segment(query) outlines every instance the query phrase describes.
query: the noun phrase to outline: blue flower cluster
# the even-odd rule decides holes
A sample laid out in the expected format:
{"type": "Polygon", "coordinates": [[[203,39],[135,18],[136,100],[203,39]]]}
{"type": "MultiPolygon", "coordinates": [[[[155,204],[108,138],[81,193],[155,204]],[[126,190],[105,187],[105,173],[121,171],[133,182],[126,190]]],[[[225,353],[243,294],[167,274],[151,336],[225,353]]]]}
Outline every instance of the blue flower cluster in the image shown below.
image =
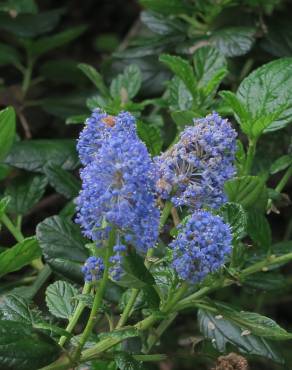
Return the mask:
{"type": "Polygon", "coordinates": [[[203,210],[199,210],[194,212],[185,225],[179,226],[180,232],[176,239],[170,243],[170,247],[173,251],[172,265],[181,279],[193,283],[197,283],[201,281],[205,278],[207,274],[214,272],[220,269],[224,263],[226,258],[231,252],[232,234],[229,226],[225,224],[221,217],[212,215],[211,213],[203,210]]]}
{"type": "Polygon", "coordinates": [[[194,209],[199,209],[205,206],[217,208],[223,204],[226,200],[224,192],[224,182],[234,176],[235,172],[234,161],[236,146],[236,132],[231,126],[228,120],[221,118],[217,113],[213,113],[204,118],[195,120],[194,125],[186,128],[182,133],[178,142],[169,150],[156,158],[156,162],[159,168],[159,179],[157,183],[157,188],[160,195],[163,199],[170,199],[176,207],[185,205],[194,209]]]}
{"type": "Polygon", "coordinates": [[[84,275],[84,280],[87,282],[92,282],[97,281],[101,279],[104,271],[104,264],[102,258],[93,256],[90,256],[86,261],[82,268],[82,271],[84,275]]]}
{"type": "Polygon", "coordinates": [[[105,113],[98,108],[93,111],[91,116],[85,121],[85,127],[81,133],[77,142],[77,148],[81,162],[85,166],[92,162],[92,161],[103,143],[108,140],[116,132],[124,132],[128,136],[136,136],[135,118],[127,112],[122,112],[117,116],[112,116],[105,113]]]}
{"type": "MultiPolygon", "coordinates": [[[[146,147],[138,137],[135,130],[135,119],[128,113],[121,113],[116,117],[108,116],[97,110],[90,119],[80,137],[78,144],[79,155],[82,161],[86,166],[81,170],[82,188],[76,202],[77,206],[77,221],[81,226],[85,235],[96,242],[97,246],[101,246],[108,237],[110,231],[113,226],[117,233],[117,238],[134,246],[140,252],[145,253],[150,248],[154,246],[157,240],[160,214],[156,204],[155,193],[156,175],[155,166],[149,155],[146,147]]],[[[115,251],[115,255],[111,258],[112,268],[112,276],[119,277],[120,269],[114,265],[119,266],[124,251],[123,244],[118,242],[115,251]]]]}

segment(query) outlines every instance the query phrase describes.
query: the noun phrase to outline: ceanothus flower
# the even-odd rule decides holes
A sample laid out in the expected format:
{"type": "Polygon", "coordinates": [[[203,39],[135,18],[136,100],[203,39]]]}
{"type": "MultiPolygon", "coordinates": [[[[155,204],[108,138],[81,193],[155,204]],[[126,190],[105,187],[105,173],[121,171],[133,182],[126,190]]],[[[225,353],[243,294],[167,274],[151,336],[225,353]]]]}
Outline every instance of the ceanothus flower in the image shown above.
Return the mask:
{"type": "Polygon", "coordinates": [[[87,282],[92,282],[97,281],[101,279],[104,271],[104,264],[102,258],[93,256],[92,256],[87,259],[85,263],[81,269],[84,275],[84,280],[87,282]]]}
{"type": "Polygon", "coordinates": [[[101,109],[97,108],[92,113],[90,117],[86,120],[84,128],[80,134],[77,144],[77,148],[81,162],[85,166],[91,162],[101,146],[107,139],[109,139],[113,132],[120,131],[126,132],[128,137],[131,136],[136,136],[135,123],[134,117],[127,112],[122,112],[116,116],[112,116],[105,113],[101,109]]]}
{"type": "MultiPolygon", "coordinates": [[[[159,211],[156,205],[155,193],[156,175],[155,166],[150,157],[146,147],[129,128],[129,132],[126,128],[113,130],[110,135],[105,135],[99,142],[97,151],[90,156],[91,160],[81,172],[82,186],[77,202],[77,221],[81,226],[86,237],[95,241],[98,247],[107,238],[112,227],[116,229],[117,234],[123,238],[124,242],[132,245],[140,252],[146,252],[150,248],[154,246],[158,237],[159,211]]],[[[130,117],[129,114],[124,113],[123,117],[130,117]]]]}
{"type": "Polygon", "coordinates": [[[220,216],[213,215],[209,212],[203,210],[199,210],[194,212],[185,225],[179,225],[180,232],[175,240],[170,243],[170,247],[173,252],[172,261],[172,265],[181,279],[193,283],[197,283],[203,280],[208,274],[219,270],[223,265],[227,256],[231,254],[232,236],[230,226],[226,224],[220,216]]]}
{"type": "Polygon", "coordinates": [[[181,133],[179,141],[174,146],[157,158],[155,160],[159,168],[159,179],[157,183],[157,189],[160,196],[164,199],[171,199],[175,206],[181,206],[185,205],[195,209],[199,209],[205,206],[217,208],[221,206],[226,200],[224,192],[224,185],[225,181],[233,177],[235,173],[234,161],[236,146],[236,132],[231,126],[228,120],[221,118],[217,113],[213,113],[204,118],[194,120],[194,126],[189,126],[181,133]]]}

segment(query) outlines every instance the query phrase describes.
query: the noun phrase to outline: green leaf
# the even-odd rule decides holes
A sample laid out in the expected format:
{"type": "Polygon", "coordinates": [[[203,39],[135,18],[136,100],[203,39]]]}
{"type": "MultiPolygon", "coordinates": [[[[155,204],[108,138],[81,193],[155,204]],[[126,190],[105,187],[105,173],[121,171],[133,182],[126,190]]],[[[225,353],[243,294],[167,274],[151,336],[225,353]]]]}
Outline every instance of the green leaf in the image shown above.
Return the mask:
{"type": "Polygon", "coordinates": [[[0,316],[4,320],[20,322],[33,326],[43,321],[40,310],[35,309],[31,309],[26,299],[14,294],[5,295],[3,300],[0,304],[0,316]]]}
{"type": "Polygon", "coordinates": [[[205,46],[198,49],[195,53],[193,59],[195,75],[198,82],[198,88],[203,90],[205,95],[211,94],[215,90],[216,90],[219,84],[226,74],[227,72],[227,62],[225,58],[218,50],[214,48],[209,46],[205,46]]]}
{"type": "Polygon", "coordinates": [[[129,354],[125,352],[121,353],[119,353],[115,355],[115,362],[119,369],[122,370],[141,370],[145,369],[142,362],[136,360],[129,354]]]}
{"type": "Polygon", "coordinates": [[[8,107],[3,110],[0,111],[0,161],[2,161],[10,151],[15,138],[16,126],[16,121],[15,112],[13,108],[12,107],[8,107]]]}
{"type": "Polygon", "coordinates": [[[49,80],[59,85],[62,83],[70,85],[74,85],[80,87],[86,86],[87,80],[83,73],[78,67],[79,63],[71,59],[59,59],[57,60],[49,60],[45,62],[45,63],[41,65],[39,73],[44,77],[49,80]]]}
{"type": "Polygon", "coordinates": [[[184,115],[184,111],[188,111],[191,110],[193,103],[193,99],[192,95],[186,87],[185,83],[178,77],[176,75],[168,84],[167,91],[169,95],[168,94],[167,100],[168,104],[172,110],[179,111],[184,115]]]}
{"type": "Polygon", "coordinates": [[[153,11],[161,13],[165,15],[185,13],[190,11],[191,9],[192,8],[185,3],[180,0],[158,0],[160,1],[154,0],[139,0],[139,1],[144,7],[153,11]]]}
{"type": "Polygon", "coordinates": [[[247,53],[251,48],[255,40],[255,29],[248,27],[231,27],[229,28],[221,29],[214,31],[214,32],[210,39],[212,44],[224,55],[227,57],[233,57],[243,55],[247,53]]]}
{"type": "Polygon", "coordinates": [[[223,217],[224,221],[230,225],[232,230],[233,238],[236,240],[241,238],[245,231],[247,226],[247,217],[245,212],[243,208],[240,204],[236,203],[225,203],[220,209],[220,215],[223,217]]]}
{"type": "Polygon", "coordinates": [[[0,199],[0,219],[1,217],[4,213],[5,212],[8,205],[10,201],[10,197],[4,197],[0,199]]]}
{"type": "Polygon", "coordinates": [[[58,273],[74,281],[79,282],[83,280],[83,277],[81,272],[81,268],[88,256],[88,251],[85,247],[86,241],[81,235],[79,227],[71,222],[70,220],[62,218],[58,216],[55,216],[44,219],[37,227],[36,234],[45,259],[52,269],[58,273]]]}
{"type": "Polygon", "coordinates": [[[292,86],[292,58],[283,58],[271,62],[259,68],[253,72],[241,82],[236,95],[241,104],[243,105],[251,118],[251,124],[253,124],[263,117],[270,117],[269,125],[264,130],[264,132],[268,132],[280,129],[284,127],[291,122],[292,114],[292,97],[290,93],[292,86]]]}
{"type": "Polygon", "coordinates": [[[32,262],[36,258],[40,257],[41,253],[39,246],[35,237],[30,237],[25,239],[21,242],[8,249],[0,254],[0,277],[11,272],[16,271],[20,269],[26,265],[32,262]]]}
{"type": "Polygon", "coordinates": [[[281,327],[273,320],[267,317],[254,312],[240,311],[235,310],[232,306],[218,302],[215,302],[215,306],[220,314],[226,319],[231,320],[241,328],[249,329],[250,334],[269,339],[270,340],[288,340],[292,338],[292,334],[288,333],[286,330],[281,327]]]}
{"type": "Polygon", "coordinates": [[[265,216],[260,212],[256,210],[249,210],[248,215],[248,217],[247,232],[253,241],[257,245],[264,250],[267,251],[269,250],[272,243],[272,238],[271,229],[269,224],[265,216]]]}
{"type": "Polygon", "coordinates": [[[155,280],[155,283],[158,288],[158,292],[160,297],[162,301],[166,301],[167,297],[178,289],[178,284],[179,282],[176,275],[175,271],[171,268],[170,268],[168,263],[167,264],[163,264],[155,265],[154,263],[152,267],[151,265],[151,270],[150,270],[155,280]]]}
{"type": "Polygon", "coordinates": [[[184,126],[186,126],[191,124],[196,116],[196,113],[192,111],[187,111],[175,111],[171,112],[171,116],[174,121],[176,124],[180,132],[181,131],[186,127],[184,126]]]}
{"type": "Polygon", "coordinates": [[[77,289],[71,284],[67,282],[63,281],[57,281],[47,287],[46,292],[46,303],[50,313],[56,317],[70,320],[77,306],[78,302],[72,298],[78,294],[77,289]]]}
{"type": "Polygon", "coordinates": [[[11,12],[14,16],[16,16],[20,13],[24,13],[29,14],[27,13],[33,14],[37,14],[38,10],[37,4],[36,4],[34,0],[7,0],[3,3],[3,1],[0,6],[0,10],[8,12],[11,16],[11,12]]]}
{"type": "Polygon", "coordinates": [[[230,202],[240,203],[245,209],[247,208],[254,207],[257,202],[261,206],[266,204],[267,200],[267,192],[264,181],[260,177],[254,176],[243,176],[241,177],[237,177],[233,179],[229,180],[225,183],[225,191],[227,194],[230,202]]]}
{"type": "Polygon", "coordinates": [[[66,119],[66,125],[73,124],[83,124],[86,120],[88,117],[88,115],[84,114],[80,114],[82,115],[77,115],[71,116],[66,119]]]}
{"type": "Polygon", "coordinates": [[[91,80],[96,87],[102,95],[102,96],[107,97],[109,96],[109,92],[108,89],[105,84],[103,78],[99,72],[93,67],[87,64],[83,63],[82,63],[78,65],[79,69],[87,76],[89,80],[91,80]]]}
{"type": "Polygon", "coordinates": [[[290,154],[286,154],[288,155],[284,155],[279,158],[274,162],[273,163],[270,168],[270,174],[275,174],[286,169],[287,168],[292,164],[292,155],[290,154]]]}
{"type": "Polygon", "coordinates": [[[289,285],[284,276],[278,272],[260,272],[246,277],[244,280],[244,287],[260,290],[266,292],[272,292],[275,294],[282,294],[285,290],[289,288],[289,285]]]}
{"type": "Polygon", "coordinates": [[[143,258],[134,251],[130,251],[127,255],[123,260],[123,267],[124,273],[121,279],[116,283],[121,286],[136,288],[141,288],[147,285],[154,285],[155,281],[149,270],[145,267],[143,258]]]}
{"type": "Polygon", "coordinates": [[[38,39],[37,41],[34,41],[30,44],[29,49],[30,54],[35,58],[37,58],[49,51],[57,48],[72,41],[77,38],[84,33],[88,26],[83,25],[79,25],[79,26],[69,29],[54,35],[38,39]]]}
{"type": "Polygon", "coordinates": [[[27,213],[42,197],[45,191],[47,184],[47,180],[45,176],[41,175],[32,175],[24,174],[26,175],[19,176],[15,178],[10,182],[5,191],[5,195],[10,196],[11,199],[8,206],[8,212],[19,215],[23,215],[27,213]]]}
{"type": "Polygon", "coordinates": [[[137,131],[138,135],[140,138],[146,145],[148,149],[152,156],[154,156],[160,154],[162,147],[163,142],[162,141],[161,134],[159,128],[156,127],[150,124],[147,124],[139,120],[137,123],[137,131]]]}
{"type": "Polygon", "coordinates": [[[77,178],[67,171],[63,169],[59,166],[53,165],[48,165],[44,167],[44,171],[48,179],[50,184],[56,191],[64,196],[69,199],[74,198],[78,193],[80,189],[80,183],[77,178]]]}
{"type": "Polygon", "coordinates": [[[15,18],[13,18],[9,15],[4,13],[0,14],[0,28],[12,33],[14,35],[18,37],[29,38],[34,37],[39,35],[50,31],[55,28],[64,12],[64,8],[47,11],[37,14],[20,14],[15,18]]]}
{"type": "Polygon", "coordinates": [[[6,158],[4,162],[12,166],[34,172],[44,172],[43,168],[48,164],[53,164],[61,167],[66,170],[71,170],[76,168],[79,162],[75,146],[77,145],[74,140],[59,139],[45,140],[38,139],[40,140],[27,140],[15,143],[12,148],[8,156],[6,158]]]}
{"type": "Polygon", "coordinates": [[[28,324],[17,322],[0,320],[0,368],[7,370],[36,370],[56,360],[60,353],[60,347],[48,336],[41,331],[33,328],[28,324]]]}
{"type": "Polygon", "coordinates": [[[271,360],[277,363],[283,363],[284,361],[280,355],[266,339],[251,335],[242,335],[248,332],[245,332],[236,324],[224,318],[220,315],[214,314],[206,310],[200,309],[198,312],[198,319],[200,330],[205,337],[211,340],[213,346],[220,352],[224,353],[227,349],[227,345],[230,344],[236,347],[241,352],[245,354],[262,356],[271,360]]]}
{"type": "Polygon", "coordinates": [[[252,119],[250,115],[245,108],[245,107],[240,101],[234,93],[230,91],[220,91],[219,95],[223,98],[224,101],[233,111],[237,120],[238,121],[243,132],[248,135],[251,132],[252,128],[252,119]]]}
{"type": "Polygon", "coordinates": [[[188,61],[178,56],[173,56],[165,54],[164,54],[159,57],[159,60],[163,63],[177,76],[183,81],[186,86],[193,96],[197,95],[196,94],[196,88],[197,82],[192,68],[188,61]]]}
{"type": "Polygon", "coordinates": [[[142,81],[142,77],[141,72],[138,66],[134,64],[130,64],[124,71],[123,74],[119,74],[112,82],[110,87],[110,91],[112,98],[117,99],[125,103],[135,97],[140,89],[142,81]]]}
{"type": "Polygon", "coordinates": [[[21,58],[20,55],[16,49],[9,45],[8,45],[1,43],[0,44],[0,66],[12,64],[19,67],[21,58]]]}
{"type": "Polygon", "coordinates": [[[141,14],[141,21],[153,32],[162,35],[171,35],[179,33],[184,31],[185,27],[183,23],[176,19],[171,19],[164,16],[158,13],[153,12],[149,11],[143,11],[141,14]]]}

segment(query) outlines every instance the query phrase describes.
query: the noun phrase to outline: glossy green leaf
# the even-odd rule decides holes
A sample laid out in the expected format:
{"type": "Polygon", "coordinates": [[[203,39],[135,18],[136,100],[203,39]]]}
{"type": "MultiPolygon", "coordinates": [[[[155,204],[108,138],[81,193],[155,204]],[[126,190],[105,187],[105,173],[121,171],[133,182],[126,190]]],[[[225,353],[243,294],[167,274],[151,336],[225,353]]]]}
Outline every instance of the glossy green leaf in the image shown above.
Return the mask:
{"type": "Polygon", "coordinates": [[[257,69],[242,81],[239,87],[236,95],[238,99],[250,116],[252,120],[250,124],[253,124],[264,117],[271,117],[273,118],[269,124],[264,130],[264,132],[268,132],[280,129],[284,127],[291,122],[292,114],[292,97],[290,93],[292,86],[292,58],[283,58],[271,62],[257,69]]]}
{"type": "Polygon", "coordinates": [[[206,95],[211,94],[218,86],[221,81],[227,73],[227,62],[224,56],[215,48],[209,46],[205,46],[198,49],[195,53],[193,59],[195,75],[198,82],[198,88],[203,90],[206,95]]]}
{"type": "Polygon", "coordinates": [[[211,37],[211,41],[212,45],[216,46],[221,53],[227,57],[233,57],[243,55],[247,53],[251,48],[255,40],[255,29],[248,27],[231,27],[229,28],[225,28],[214,31],[213,35],[211,37]]]}
{"type": "Polygon", "coordinates": [[[6,197],[8,196],[1,198],[0,201],[0,218],[6,210],[8,205],[10,201],[10,197],[6,197]]]}
{"type": "Polygon", "coordinates": [[[284,170],[290,166],[291,164],[292,166],[292,155],[290,154],[286,154],[288,155],[284,155],[279,158],[274,162],[273,163],[270,168],[270,174],[274,174],[284,170]]]}
{"type": "Polygon", "coordinates": [[[88,256],[88,251],[85,247],[86,241],[81,235],[79,227],[69,220],[58,216],[55,216],[44,219],[37,227],[36,234],[45,259],[52,269],[58,273],[74,281],[79,282],[84,280],[81,272],[81,268],[88,256]]]}
{"type": "Polygon", "coordinates": [[[162,141],[161,134],[159,128],[149,124],[147,124],[141,121],[137,121],[137,131],[138,135],[140,138],[146,145],[148,149],[152,156],[154,156],[160,154],[162,147],[163,142],[162,141]]]}
{"type": "Polygon", "coordinates": [[[134,64],[130,64],[124,71],[123,74],[119,74],[117,77],[112,80],[110,87],[110,91],[112,98],[117,99],[125,103],[135,97],[139,91],[141,86],[142,81],[142,77],[141,72],[138,66],[134,64]]]}
{"type": "Polygon", "coordinates": [[[60,166],[66,170],[71,170],[76,168],[79,162],[75,146],[76,146],[75,140],[59,139],[45,140],[39,139],[37,140],[27,140],[15,143],[12,148],[8,156],[6,157],[5,162],[11,166],[35,172],[44,172],[43,168],[48,164],[52,164],[60,166]]]}
{"type": "Polygon", "coordinates": [[[48,286],[46,290],[46,303],[50,313],[56,317],[66,319],[70,319],[78,303],[78,302],[72,298],[78,294],[77,289],[71,284],[67,282],[59,280],[48,286]]]}
{"type": "Polygon", "coordinates": [[[29,38],[37,36],[50,31],[55,28],[64,12],[64,9],[56,9],[44,12],[34,15],[36,14],[19,14],[17,17],[13,18],[8,14],[4,13],[0,14],[0,28],[11,33],[16,36],[19,37],[29,38]]]}
{"type": "Polygon", "coordinates": [[[225,191],[227,194],[230,202],[240,203],[244,208],[249,208],[256,205],[256,203],[260,203],[259,206],[265,205],[267,201],[267,193],[264,181],[260,177],[254,176],[243,176],[241,177],[237,177],[233,179],[229,180],[225,183],[225,191]]]}
{"type": "Polygon", "coordinates": [[[80,183],[77,178],[67,171],[63,169],[59,166],[53,165],[48,165],[44,167],[44,171],[48,179],[50,184],[56,191],[64,196],[69,199],[74,198],[78,193],[80,189],[80,183]]]}
{"type": "Polygon", "coordinates": [[[179,32],[183,32],[185,27],[184,26],[179,20],[175,19],[171,19],[164,16],[158,13],[153,12],[149,11],[143,11],[141,14],[141,21],[153,32],[162,35],[169,35],[176,34],[179,32]]]}
{"type": "Polygon", "coordinates": [[[240,239],[244,233],[246,229],[247,225],[247,217],[246,213],[241,205],[237,203],[225,203],[220,209],[220,215],[223,217],[224,221],[230,225],[234,239],[240,239]]]}
{"type": "Polygon", "coordinates": [[[109,92],[107,87],[106,86],[102,76],[101,75],[95,68],[87,64],[83,63],[82,63],[78,65],[79,69],[87,76],[89,80],[93,83],[103,96],[107,97],[109,96],[109,92]]]}
{"type": "Polygon", "coordinates": [[[3,110],[0,111],[0,161],[2,161],[7,155],[10,151],[15,138],[16,122],[15,112],[13,108],[12,107],[8,107],[3,110]]]}
{"type": "Polygon", "coordinates": [[[153,11],[161,13],[165,15],[175,14],[186,13],[184,12],[189,12],[191,8],[184,2],[180,0],[158,0],[160,1],[152,0],[139,0],[139,1],[144,7],[153,11]]]}
{"type": "Polygon", "coordinates": [[[37,41],[33,41],[29,48],[29,51],[34,58],[36,58],[42,55],[51,50],[59,47],[72,41],[77,38],[84,33],[87,27],[82,25],[69,29],[54,35],[38,39],[37,41]]]}
{"type": "Polygon", "coordinates": [[[47,184],[47,180],[45,176],[41,175],[32,175],[24,174],[26,175],[19,176],[15,178],[10,182],[5,191],[5,195],[10,196],[11,200],[8,206],[8,211],[14,214],[23,215],[27,213],[42,197],[45,191],[47,184]]]}
{"type": "Polygon", "coordinates": [[[19,14],[20,13],[32,14],[36,14],[38,11],[38,7],[34,0],[6,0],[0,4],[0,10],[3,11],[7,12],[10,14],[15,14],[15,16],[19,14]]]}
{"type": "Polygon", "coordinates": [[[21,57],[17,50],[11,46],[6,44],[0,43],[0,66],[11,64],[16,65],[14,66],[19,66],[20,64],[21,57]]]}
{"type": "Polygon", "coordinates": [[[159,60],[163,63],[177,76],[182,80],[190,92],[191,92],[193,96],[196,95],[196,88],[197,82],[192,68],[188,61],[178,56],[175,56],[164,54],[159,57],[159,60]]]}
{"type": "Polygon", "coordinates": [[[198,319],[200,330],[205,337],[211,340],[213,346],[220,352],[225,352],[227,348],[228,343],[235,346],[239,351],[245,354],[262,356],[271,360],[277,363],[283,363],[284,361],[280,355],[266,339],[249,334],[249,332],[242,329],[236,324],[226,319],[221,315],[214,314],[201,308],[198,312],[198,319]]]}
{"type": "Polygon", "coordinates": [[[265,250],[269,250],[272,243],[272,239],[271,230],[270,226],[265,216],[260,212],[256,210],[249,210],[248,215],[248,220],[247,231],[253,242],[261,248],[265,250]]]}
{"type": "Polygon", "coordinates": [[[43,321],[42,316],[41,318],[41,313],[38,309],[34,308],[34,309],[30,308],[28,301],[20,296],[13,294],[9,294],[4,297],[3,301],[1,301],[0,306],[0,317],[4,320],[14,321],[24,323],[33,326],[43,321]]]}
{"type": "Polygon", "coordinates": [[[145,369],[142,362],[138,361],[135,359],[129,354],[125,352],[115,355],[115,362],[119,369],[122,370],[141,370],[145,369]]]}
{"type": "Polygon", "coordinates": [[[168,95],[167,99],[169,107],[170,105],[171,110],[178,111],[182,114],[184,114],[185,110],[187,115],[187,111],[191,110],[193,103],[193,98],[190,92],[186,87],[185,83],[178,77],[174,76],[168,84],[167,89],[168,95]]]}
{"type": "Polygon", "coordinates": [[[21,242],[8,249],[0,254],[0,277],[8,273],[19,270],[26,265],[30,263],[41,255],[41,251],[35,237],[30,237],[25,239],[21,242]]]}
{"type": "Polygon", "coordinates": [[[36,370],[56,360],[60,353],[60,347],[48,336],[41,331],[33,328],[29,325],[22,322],[7,321],[1,320],[0,323],[0,368],[7,370],[36,370]]]}
{"type": "Polygon", "coordinates": [[[232,321],[237,324],[240,328],[244,328],[249,330],[249,334],[257,336],[266,338],[270,340],[288,340],[292,338],[292,334],[288,333],[286,330],[281,327],[273,320],[267,317],[254,312],[238,311],[231,306],[224,303],[215,302],[215,306],[217,309],[219,314],[223,315],[224,318],[232,321]]]}
{"type": "Polygon", "coordinates": [[[123,267],[124,273],[121,278],[117,283],[118,285],[126,287],[137,288],[142,288],[147,285],[154,285],[155,281],[149,270],[145,267],[143,258],[134,251],[130,251],[127,255],[123,260],[123,267]]]}

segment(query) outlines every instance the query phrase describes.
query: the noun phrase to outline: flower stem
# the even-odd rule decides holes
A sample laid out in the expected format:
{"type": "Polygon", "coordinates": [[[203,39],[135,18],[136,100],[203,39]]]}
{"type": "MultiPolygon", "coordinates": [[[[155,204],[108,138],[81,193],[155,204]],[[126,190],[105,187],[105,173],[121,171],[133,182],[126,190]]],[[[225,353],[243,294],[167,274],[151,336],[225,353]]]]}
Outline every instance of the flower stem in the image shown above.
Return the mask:
{"type": "Polygon", "coordinates": [[[162,212],[160,220],[159,229],[161,230],[165,224],[171,212],[172,206],[173,206],[171,202],[172,201],[166,201],[162,212]]]}
{"type": "Polygon", "coordinates": [[[97,316],[98,309],[99,309],[101,304],[108,278],[110,263],[110,258],[112,255],[113,247],[115,243],[116,239],[116,234],[114,228],[110,233],[108,244],[106,250],[106,254],[104,260],[104,266],[105,266],[102,279],[101,280],[96,293],[93,304],[88,321],[84,330],[81,336],[74,358],[75,360],[79,358],[82,350],[88,338],[91,333],[95,323],[97,316]]]}
{"type": "MultiPolygon", "coordinates": [[[[65,330],[69,333],[71,333],[76,325],[86,305],[84,302],[80,301],[79,301],[75,311],[74,312],[73,316],[71,317],[67,326],[65,330]]],[[[85,284],[83,288],[82,293],[83,294],[88,294],[90,291],[90,284],[86,283],[85,284]]],[[[66,336],[62,336],[59,341],[59,345],[62,346],[64,345],[67,339],[67,337],[66,336]]]]}
{"type": "Polygon", "coordinates": [[[136,300],[139,293],[139,289],[133,289],[130,297],[117,325],[116,328],[117,329],[121,328],[126,322],[131,313],[131,312],[136,300]]]}
{"type": "Polygon", "coordinates": [[[256,152],[256,148],[257,140],[255,139],[250,139],[249,142],[249,146],[248,148],[246,160],[244,170],[244,175],[249,175],[251,171],[254,158],[256,152]]]}

